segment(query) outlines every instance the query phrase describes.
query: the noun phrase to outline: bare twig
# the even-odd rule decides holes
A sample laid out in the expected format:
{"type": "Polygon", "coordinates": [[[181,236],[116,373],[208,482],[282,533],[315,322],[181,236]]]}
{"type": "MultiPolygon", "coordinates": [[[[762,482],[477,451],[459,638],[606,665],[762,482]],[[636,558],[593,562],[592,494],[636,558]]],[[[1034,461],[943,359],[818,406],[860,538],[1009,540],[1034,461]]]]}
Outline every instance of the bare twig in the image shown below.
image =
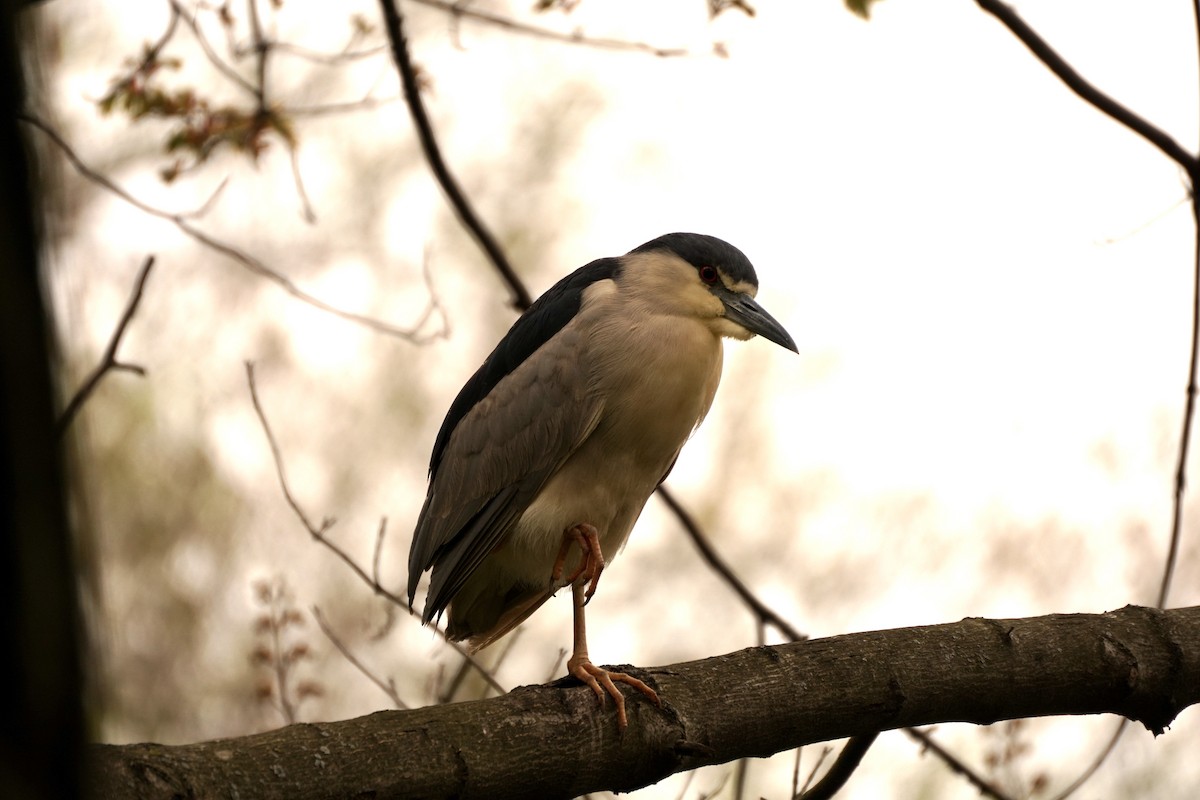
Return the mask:
{"type": "MultiPolygon", "coordinates": [[[[327,548],[345,564],[378,595],[383,597],[396,606],[407,610],[410,616],[415,616],[407,601],[391,592],[376,581],[345,551],[327,537],[326,533],[335,523],[334,518],[324,518],[319,526],[314,525],[305,513],[292,493],[286,479],[282,455],[258,396],[253,363],[247,361],[246,368],[248,385],[253,406],[267,439],[273,458],[279,482],[286,501],[313,539],[327,548]]],[[[429,625],[433,630],[477,670],[488,684],[500,694],[504,694],[508,691],[497,681],[492,674],[459,643],[450,639],[444,629],[436,625],[429,625]]]]}
{"type": "Polygon", "coordinates": [[[340,115],[360,111],[368,111],[397,102],[402,99],[398,96],[382,97],[367,96],[357,100],[293,107],[289,109],[290,116],[294,118],[340,115]]]}
{"type": "Polygon", "coordinates": [[[222,179],[218,186],[201,205],[194,210],[189,212],[181,212],[178,216],[185,219],[191,218],[196,219],[202,218],[205,215],[214,207],[218,199],[225,189],[229,184],[229,177],[222,179]]]}
{"type": "Polygon", "coordinates": [[[336,520],[328,517],[324,518],[319,526],[314,526],[292,493],[286,477],[284,463],[278,444],[258,397],[253,362],[246,361],[245,366],[252,403],[268,442],[273,458],[279,483],[286,502],[313,538],[324,539],[324,533],[334,525],[336,520]]]}
{"type": "Polygon", "coordinates": [[[389,677],[386,681],[377,676],[361,662],[337,636],[325,619],[319,607],[313,605],[312,612],[320,628],[325,635],[346,660],[386,694],[393,703],[396,708],[403,709],[410,707],[400,698],[393,679],[389,677]]]}
{"type": "Polygon", "coordinates": [[[827,746],[823,746],[816,762],[810,770],[804,784],[798,788],[796,785],[798,772],[800,764],[800,759],[803,748],[797,748],[797,753],[793,778],[793,789],[792,796],[793,800],[801,800],[804,794],[814,782],[817,773],[824,762],[833,751],[832,747],[827,746]]]}
{"type": "Polygon", "coordinates": [[[588,37],[579,32],[563,33],[542,27],[530,25],[492,12],[475,8],[458,0],[413,0],[418,4],[437,9],[448,14],[456,24],[464,17],[493,26],[509,32],[563,43],[616,51],[642,52],[659,57],[683,57],[691,55],[688,50],[681,48],[664,48],[641,42],[620,40],[600,37],[588,37]]]}
{"type": "Polygon", "coordinates": [[[297,674],[301,661],[311,657],[311,649],[304,637],[295,631],[305,623],[302,614],[294,607],[291,593],[284,577],[254,581],[256,600],[263,610],[254,623],[256,637],[267,637],[265,642],[260,640],[251,653],[251,663],[271,670],[271,680],[260,683],[258,695],[264,701],[270,701],[283,717],[286,724],[294,724],[298,719],[300,706],[306,699],[323,693],[323,687],[316,681],[299,679],[297,674]]]}
{"type": "Polygon", "coordinates": [[[513,295],[513,306],[523,310],[532,302],[528,291],[518,277],[498,243],[467,200],[444,160],[422,100],[415,70],[411,61],[403,28],[403,18],[394,0],[380,0],[393,58],[400,74],[405,98],[424,153],[432,171],[462,223],[472,235],[508,285],[513,295]]]}
{"type": "Polygon", "coordinates": [[[270,44],[263,35],[257,7],[257,0],[247,0],[247,10],[251,33],[251,50],[255,58],[255,80],[253,87],[260,114],[265,113],[267,109],[267,102],[266,93],[268,60],[272,49],[270,44]]]}
{"type": "Polygon", "coordinates": [[[380,563],[384,540],[386,535],[387,519],[385,515],[381,520],[376,539],[372,562],[372,584],[376,586],[380,585],[380,563]]]}
{"type": "MultiPolygon", "coordinates": [[[[247,0],[247,12],[251,32],[250,53],[254,55],[255,77],[253,88],[257,106],[255,112],[257,120],[269,120],[273,114],[268,101],[267,93],[268,81],[267,76],[269,59],[274,50],[274,44],[266,38],[263,32],[256,0],[247,0]]],[[[288,150],[293,180],[301,205],[302,217],[310,224],[316,222],[316,215],[305,188],[299,164],[297,143],[294,137],[284,134],[282,138],[288,150]]]]}
{"type": "Polygon", "coordinates": [[[157,63],[163,50],[175,35],[181,15],[181,9],[172,2],[170,16],[165,31],[154,43],[146,49],[141,60],[121,79],[113,84],[110,94],[114,94],[123,88],[128,87],[157,63]]]}
{"type": "MultiPolygon", "coordinates": [[[[468,661],[464,660],[455,671],[452,677],[436,692],[436,699],[439,704],[448,703],[452,701],[465,680],[468,669],[472,666],[468,661]]],[[[513,649],[515,644],[523,632],[522,628],[518,627],[509,634],[506,638],[504,647],[488,671],[492,674],[496,673],[503,662],[513,649]]],[[[484,691],[479,699],[487,697],[487,687],[484,687],[484,691]]],[[[557,678],[557,673],[550,676],[547,681],[557,678]]]]}
{"type": "MultiPolygon", "coordinates": [[[[1157,597],[1157,605],[1162,609],[1166,605],[1181,543],[1184,493],[1186,485],[1186,472],[1197,389],[1197,364],[1200,347],[1200,200],[1196,193],[1200,175],[1193,171],[1189,191],[1192,207],[1196,241],[1194,254],[1192,300],[1192,323],[1186,395],[1174,489],[1171,536],[1157,597]]],[[[1193,0],[1193,12],[1197,43],[1200,47],[1200,0],[1193,0]]],[[[1123,723],[1114,734],[1105,755],[1114,747],[1124,728],[1123,723]]]]}
{"type": "MultiPolygon", "coordinates": [[[[755,595],[733,572],[712,546],[696,521],[664,485],[660,485],[657,492],[678,519],[708,564],[735,592],[752,611],[760,624],[769,624],[794,641],[800,641],[807,638],[755,595]]],[[[869,734],[850,738],[828,771],[817,784],[801,796],[806,800],[824,800],[832,797],[844,786],[879,734],[869,734]]],[[[930,748],[936,756],[941,757],[957,772],[967,774],[973,783],[986,782],[941,747],[930,748]]]]}
{"type": "Polygon", "coordinates": [[[294,184],[301,202],[302,214],[306,222],[311,224],[316,222],[317,218],[312,204],[305,188],[299,164],[298,147],[289,141],[288,146],[289,156],[294,184]]]}
{"type": "MultiPolygon", "coordinates": [[[[1184,170],[1189,180],[1189,196],[1193,207],[1196,235],[1193,273],[1191,335],[1184,408],[1174,480],[1170,539],[1155,604],[1162,609],[1166,605],[1181,543],[1184,494],[1186,487],[1187,466],[1197,391],[1197,367],[1200,350],[1200,203],[1196,195],[1196,185],[1200,178],[1200,160],[1188,152],[1166,133],[1094,87],[1074,70],[1045,40],[1024,22],[1015,10],[999,0],[976,0],[980,7],[993,15],[1027,46],[1040,61],[1085,101],[1149,141],[1184,170]]],[[[1125,728],[1125,720],[1121,720],[1109,741],[1089,767],[1054,800],[1065,800],[1088,780],[1113,752],[1125,728]]],[[[1192,0],[1197,40],[1200,44],[1200,0],[1192,0]]]]}
{"type": "Polygon", "coordinates": [[[1184,409],[1174,481],[1172,518],[1170,539],[1156,600],[1156,606],[1165,608],[1177,560],[1181,542],[1188,459],[1197,391],[1197,366],[1200,355],[1200,205],[1193,186],[1192,195],[1193,214],[1196,234],[1193,273],[1191,320],[1191,336],[1184,409]]]}
{"type": "MultiPolygon", "coordinates": [[[[676,800],[684,800],[697,772],[695,769],[691,771],[687,772],[677,795],[676,796],[676,800]]],[[[706,800],[707,797],[711,797],[711,794],[701,794],[700,796],[701,800],[706,800]]]]}
{"type": "Polygon", "coordinates": [[[173,10],[178,13],[190,30],[209,62],[229,81],[247,94],[257,97],[257,93],[253,84],[245,78],[232,66],[217,53],[200,27],[196,14],[190,14],[180,5],[179,0],[170,0],[170,4],[173,10]]]}
{"type": "Polygon", "coordinates": [[[89,375],[64,409],[57,423],[57,431],[60,436],[65,432],[83,405],[95,390],[104,376],[110,371],[128,371],[141,376],[145,376],[145,369],[139,366],[118,361],[117,352],[123,336],[141,301],[146,282],[156,259],[151,255],[146,257],[135,280],[134,287],[125,308],[98,364],[89,375]]]}
{"type": "Polygon", "coordinates": [[[296,704],[292,702],[288,681],[290,670],[290,664],[285,655],[285,649],[282,630],[283,622],[279,617],[275,606],[268,606],[269,629],[272,647],[271,670],[278,689],[278,707],[286,724],[294,724],[297,720],[297,711],[296,704]]]}
{"type": "Polygon", "coordinates": [[[1051,800],[1065,800],[1088,781],[1109,757],[1114,750],[1127,726],[1129,720],[1121,716],[1113,733],[1106,745],[1088,767],[1068,786],[1051,800]]]}
{"type": "MultiPolygon", "coordinates": [[[[842,789],[861,763],[863,758],[878,737],[878,733],[850,737],[847,741],[829,769],[810,789],[803,790],[799,800],[830,800],[842,789]]],[[[955,770],[960,763],[947,753],[947,762],[955,770]]],[[[816,771],[816,766],[806,782],[806,786],[812,782],[816,771]]],[[[822,762],[827,753],[822,753],[822,762]]]]}
{"type": "Polygon", "coordinates": [[[440,332],[426,335],[420,332],[433,312],[441,307],[432,299],[417,325],[409,329],[403,329],[367,316],[337,308],[302,290],[288,278],[245,251],[205,233],[188,219],[188,215],[166,211],[150,205],[137,198],[106,176],[86,164],[56,130],[38,118],[30,115],[22,114],[18,118],[39,130],[51,140],[80,174],[146,214],[171,222],[181,231],[199,243],[225,256],[249,271],[274,283],[295,298],[318,309],[385,334],[417,343],[422,343],[445,335],[440,332]]]}
{"type": "Polygon", "coordinates": [[[1006,794],[989,782],[983,779],[952,754],[947,751],[926,732],[915,728],[904,728],[903,731],[911,738],[921,744],[924,749],[935,754],[955,772],[959,774],[976,788],[983,795],[998,800],[1011,800],[1006,794]]]}
{"type": "Polygon", "coordinates": [[[567,656],[567,649],[560,647],[555,660],[548,674],[547,682],[554,679],[560,674],[559,672],[567,656]]]}
{"type": "Polygon", "coordinates": [[[678,519],[706,562],[734,591],[759,619],[774,627],[793,641],[800,641],[808,638],[759,599],[734,573],[732,569],[714,549],[693,517],[664,485],[659,485],[658,494],[678,519]]]}
{"type": "Polygon", "coordinates": [[[1132,130],[1157,147],[1195,179],[1200,173],[1200,162],[1166,133],[1095,87],[1080,75],[1038,34],[1024,22],[1014,9],[999,0],[975,0],[982,9],[993,15],[1033,52],[1037,58],[1079,96],[1096,108],[1132,130]]]}
{"type": "Polygon", "coordinates": [[[387,47],[383,45],[356,50],[352,50],[348,47],[336,53],[326,53],[313,50],[292,43],[276,41],[273,46],[279,54],[283,54],[324,66],[336,66],[344,63],[372,58],[386,52],[387,47]]]}

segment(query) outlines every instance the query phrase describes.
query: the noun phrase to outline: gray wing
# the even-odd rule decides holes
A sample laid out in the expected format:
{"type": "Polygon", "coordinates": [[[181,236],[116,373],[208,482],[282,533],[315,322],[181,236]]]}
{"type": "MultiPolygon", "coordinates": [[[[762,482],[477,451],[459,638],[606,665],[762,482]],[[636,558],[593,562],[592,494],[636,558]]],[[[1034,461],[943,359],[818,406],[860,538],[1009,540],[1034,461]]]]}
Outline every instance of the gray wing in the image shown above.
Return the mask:
{"type": "Polygon", "coordinates": [[[593,431],[601,416],[602,402],[591,394],[582,339],[569,324],[536,351],[535,355],[505,377],[463,417],[450,436],[417,523],[409,564],[409,592],[411,601],[420,574],[432,567],[431,582],[422,617],[426,622],[442,612],[487,555],[501,543],[546,482],[593,431]]]}

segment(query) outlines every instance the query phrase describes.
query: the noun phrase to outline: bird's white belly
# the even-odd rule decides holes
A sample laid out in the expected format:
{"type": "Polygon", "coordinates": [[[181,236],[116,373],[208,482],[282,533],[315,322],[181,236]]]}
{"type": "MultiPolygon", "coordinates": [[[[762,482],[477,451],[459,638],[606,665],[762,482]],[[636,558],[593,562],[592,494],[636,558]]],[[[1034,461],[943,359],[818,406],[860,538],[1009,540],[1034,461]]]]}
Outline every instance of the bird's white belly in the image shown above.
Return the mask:
{"type": "Polygon", "coordinates": [[[597,427],[547,483],[517,523],[507,542],[490,556],[493,566],[519,582],[544,586],[567,529],[586,522],[598,530],[602,552],[608,561],[622,548],[646,502],[713,401],[721,369],[721,342],[704,326],[670,319],[641,322],[641,329],[622,331],[621,366],[595,365],[594,374],[606,376],[592,388],[607,400],[597,427]]]}

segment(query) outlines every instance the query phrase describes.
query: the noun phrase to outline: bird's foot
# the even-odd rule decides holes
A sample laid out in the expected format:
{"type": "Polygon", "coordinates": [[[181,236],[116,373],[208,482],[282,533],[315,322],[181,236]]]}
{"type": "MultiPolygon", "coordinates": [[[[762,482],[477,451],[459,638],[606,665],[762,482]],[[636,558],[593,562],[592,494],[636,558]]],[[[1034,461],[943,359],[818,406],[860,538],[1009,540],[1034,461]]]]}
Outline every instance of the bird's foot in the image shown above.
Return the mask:
{"type": "Polygon", "coordinates": [[[590,687],[603,705],[605,693],[612,697],[616,705],[619,730],[624,731],[628,724],[624,696],[616,686],[617,682],[628,684],[644,694],[657,706],[661,708],[662,704],[655,690],[642,681],[625,673],[606,670],[593,664],[586,654],[575,653],[567,662],[568,673],[590,687]]]}
{"type": "Polygon", "coordinates": [[[564,532],[563,541],[554,564],[551,577],[551,589],[556,590],[581,579],[589,584],[585,596],[585,604],[594,595],[602,572],[606,565],[599,541],[597,528],[585,523],[573,527],[564,532]],[[570,576],[564,579],[563,575],[566,559],[572,544],[577,544],[582,554],[578,567],[570,576]]]}

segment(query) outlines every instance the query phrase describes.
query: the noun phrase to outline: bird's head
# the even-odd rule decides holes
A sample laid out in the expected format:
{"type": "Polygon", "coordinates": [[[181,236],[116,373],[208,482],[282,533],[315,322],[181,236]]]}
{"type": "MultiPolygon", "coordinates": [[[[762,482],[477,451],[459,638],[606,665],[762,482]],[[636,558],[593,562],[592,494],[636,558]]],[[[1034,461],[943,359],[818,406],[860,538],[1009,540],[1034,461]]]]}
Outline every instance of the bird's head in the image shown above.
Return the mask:
{"type": "Polygon", "coordinates": [[[739,249],[718,238],[694,233],[671,233],[657,238],[638,247],[625,256],[626,268],[621,282],[657,307],[703,319],[717,335],[745,340],[757,335],[795,352],[799,351],[791,336],[755,299],[758,288],[758,280],[752,264],[739,249]]]}

